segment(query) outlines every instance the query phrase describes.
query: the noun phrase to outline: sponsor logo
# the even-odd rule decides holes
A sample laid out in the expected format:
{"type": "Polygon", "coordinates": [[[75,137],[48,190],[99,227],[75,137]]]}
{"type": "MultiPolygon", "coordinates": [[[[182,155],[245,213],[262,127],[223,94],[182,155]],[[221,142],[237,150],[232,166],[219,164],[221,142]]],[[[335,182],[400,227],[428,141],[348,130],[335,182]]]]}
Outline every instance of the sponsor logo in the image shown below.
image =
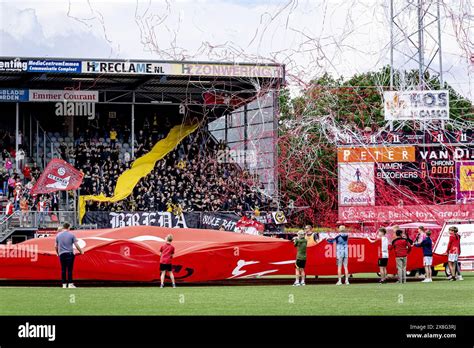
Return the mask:
{"type": "Polygon", "coordinates": [[[15,89],[0,89],[0,101],[11,102],[29,101],[28,100],[28,92],[27,90],[15,89]]]}
{"type": "Polygon", "coordinates": [[[11,72],[22,72],[27,71],[28,65],[28,63],[19,59],[13,59],[11,60],[0,60],[0,71],[11,72]]]}
{"type": "Polygon", "coordinates": [[[61,101],[78,102],[87,102],[91,103],[98,102],[98,91],[91,91],[69,90],[29,90],[29,100],[37,102],[57,102],[61,101]]]}
{"type": "Polygon", "coordinates": [[[245,77],[282,77],[282,68],[278,66],[266,66],[244,65],[238,65],[202,64],[183,64],[182,71],[183,75],[212,76],[222,76],[245,77]]]}
{"type": "Polygon", "coordinates": [[[449,92],[445,90],[433,91],[407,91],[403,92],[395,91],[390,91],[384,92],[384,102],[385,120],[413,120],[436,119],[449,119],[449,92]]]}
{"type": "Polygon", "coordinates": [[[29,72],[36,72],[59,73],[81,73],[81,61],[61,61],[39,60],[29,60],[27,70],[29,72]]]}
{"type": "Polygon", "coordinates": [[[169,68],[169,64],[164,64],[148,62],[118,62],[96,61],[86,61],[82,63],[82,72],[87,73],[98,73],[121,74],[149,74],[162,75],[168,72],[169,68]]]}

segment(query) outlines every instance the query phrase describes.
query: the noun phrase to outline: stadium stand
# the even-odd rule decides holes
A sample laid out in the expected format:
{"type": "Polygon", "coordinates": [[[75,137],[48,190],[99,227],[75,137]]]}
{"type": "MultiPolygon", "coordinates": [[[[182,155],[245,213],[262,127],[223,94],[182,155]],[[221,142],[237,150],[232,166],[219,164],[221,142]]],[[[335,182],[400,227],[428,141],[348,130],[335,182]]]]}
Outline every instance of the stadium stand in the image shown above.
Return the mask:
{"type": "MultiPolygon", "coordinates": [[[[225,145],[216,141],[205,129],[201,129],[189,136],[161,161],[157,163],[152,173],[138,183],[132,195],[122,201],[115,203],[88,202],[86,207],[88,211],[171,211],[176,213],[195,211],[230,211],[239,212],[265,208],[270,204],[268,198],[260,193],[251,177],[237,165],[233,163],[220,163],[216,160],[218,151],[225,149],[225,145]]],[[[118,131],[114,128],[107,132],[98,132],[93,129],[87,128],[80,132],[75,140],[56,132],[47,134],[48,145],[45,153],[39,153],[40,157],[46,156],[47,160],[59,156],[84,172],[84,179],[80,194],[98,194],[113,195],[115,184],[121,173],[130,167],[133,161],[129,142],[131,133],[126,129],[118,131]]],[[[64,198],[57,204],[58,196],[50,195],[31,196],[29,192],[42,171],[36,162],[25,161],[15,169],[14,154],[14,136],[6,132],[2,137],[2,163],[0,175],[4,214],[9,199],[13,202],[14,211],[21,210],[20,202],[24,200],[23,209],[33,211],[44,209],[50,211],[64,205],[64,198]]],[[[156,142],[165,137],[168,129],[148,131],[140,130],[135,135],[135,159],[146,154],[156,142]]]]}

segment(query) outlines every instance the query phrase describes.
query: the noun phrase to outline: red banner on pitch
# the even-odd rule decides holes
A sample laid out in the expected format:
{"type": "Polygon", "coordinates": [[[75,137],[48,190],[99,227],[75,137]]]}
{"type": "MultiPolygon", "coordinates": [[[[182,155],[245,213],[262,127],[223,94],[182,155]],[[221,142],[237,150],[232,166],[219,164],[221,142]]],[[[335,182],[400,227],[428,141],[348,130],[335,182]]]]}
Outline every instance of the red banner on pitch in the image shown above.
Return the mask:
{"type": "Polygon", "coordinates": [[[38,180],[32,189],[30,194],[44,194],[62,190],[63,191],[74,190],[79,188],[83,179],[83,173],[78,170],[68,163],[63,160],[55,158],[51,160],[38,180]]]}

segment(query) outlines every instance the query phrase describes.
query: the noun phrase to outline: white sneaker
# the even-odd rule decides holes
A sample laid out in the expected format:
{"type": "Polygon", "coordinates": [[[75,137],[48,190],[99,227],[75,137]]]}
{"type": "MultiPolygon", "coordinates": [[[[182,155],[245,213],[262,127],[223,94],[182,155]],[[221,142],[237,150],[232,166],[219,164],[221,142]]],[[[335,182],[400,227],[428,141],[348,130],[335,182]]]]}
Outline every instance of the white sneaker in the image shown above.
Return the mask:
{"type": "Polygon", "coordinates": [[[300,286],[300,283],[298,282],[296,282],[292,285],[295,286],[300,286]]]}
{"type": "Polygon", "coordinates": [[[172,288],[176,288],[176,285],[174,284],[172,284],[172,288]]]}
{"type": "Polygon", "coordinates": [[[62,284],[62,288],[67,288],[67,284],[62,284]]]}
{"type": "Polygon", "coordinates": [[[349,281],[347,278],[345,281],[345,285],[350,285],[349,281]]]}
{"type": "Polygon", "coordinates": [[[337,286],[342,285],[342,283],[340,279],[339,279],[337,283],[336,284],[337,286]]]}
{"type": "Polygon", "coordinates": [[[455,278],[460,281],[464,280],[463,279],[462,275],[458,276],[455,278]]]}
{"type": "Polygon", "coordinates": [[[160,288],[164,288],[164,284],[162,284],[161,283],[160,288]]]}
{"type": "Polygon", "coordinates": [[[303,282],[299,284],[302,286],[305,286],[305,282],[303,282]]]}
{"type": "Polygon", "coordinates": [[[420,282],[426,283],[431,281],[429,280],[431,279],[426,278],[425,279],[420,282]]]}
{"type": "Polygon", "coordinates": [[[68,288],[77,288],[73,285],[75,284],[70,283],[68,286],[68,288]]]}

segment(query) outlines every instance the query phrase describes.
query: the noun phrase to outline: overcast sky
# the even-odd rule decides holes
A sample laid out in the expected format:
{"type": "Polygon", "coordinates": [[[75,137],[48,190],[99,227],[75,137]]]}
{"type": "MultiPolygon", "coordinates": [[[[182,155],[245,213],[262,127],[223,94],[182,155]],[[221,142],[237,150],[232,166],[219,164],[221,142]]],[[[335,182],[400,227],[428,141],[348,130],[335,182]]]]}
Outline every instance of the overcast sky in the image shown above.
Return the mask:
{"type": "MultiPolygon", "coordinates": [[[[0,56],[13,56],[176,59],[224,61],[273,62],[286,63],[291,83],[296,87],[326,71],[338,75],[348,76],[376,68],[389,63],[389,36],[388,1],[381,0],[374,1],[242,0],[196,0],[144,1],[120,0],[108,1],[84,0],[30,1],[0,0],[0,56]]],[[[469,53],[474,51],[472,44],[465,37],[474,37],[474,27],[471,9],[466,7],[470,0],[459,0],[463,6],[442,8],[443,48],[445,78],[465,96],[474,99],[474,89],[472,77],[474,65],[469,63],[469,53]]],[[[401,21],[414,23],[411,17],[404,17],[401,21]]],[[[396,61],[403,62],[400,56],[396,61]]]]}

